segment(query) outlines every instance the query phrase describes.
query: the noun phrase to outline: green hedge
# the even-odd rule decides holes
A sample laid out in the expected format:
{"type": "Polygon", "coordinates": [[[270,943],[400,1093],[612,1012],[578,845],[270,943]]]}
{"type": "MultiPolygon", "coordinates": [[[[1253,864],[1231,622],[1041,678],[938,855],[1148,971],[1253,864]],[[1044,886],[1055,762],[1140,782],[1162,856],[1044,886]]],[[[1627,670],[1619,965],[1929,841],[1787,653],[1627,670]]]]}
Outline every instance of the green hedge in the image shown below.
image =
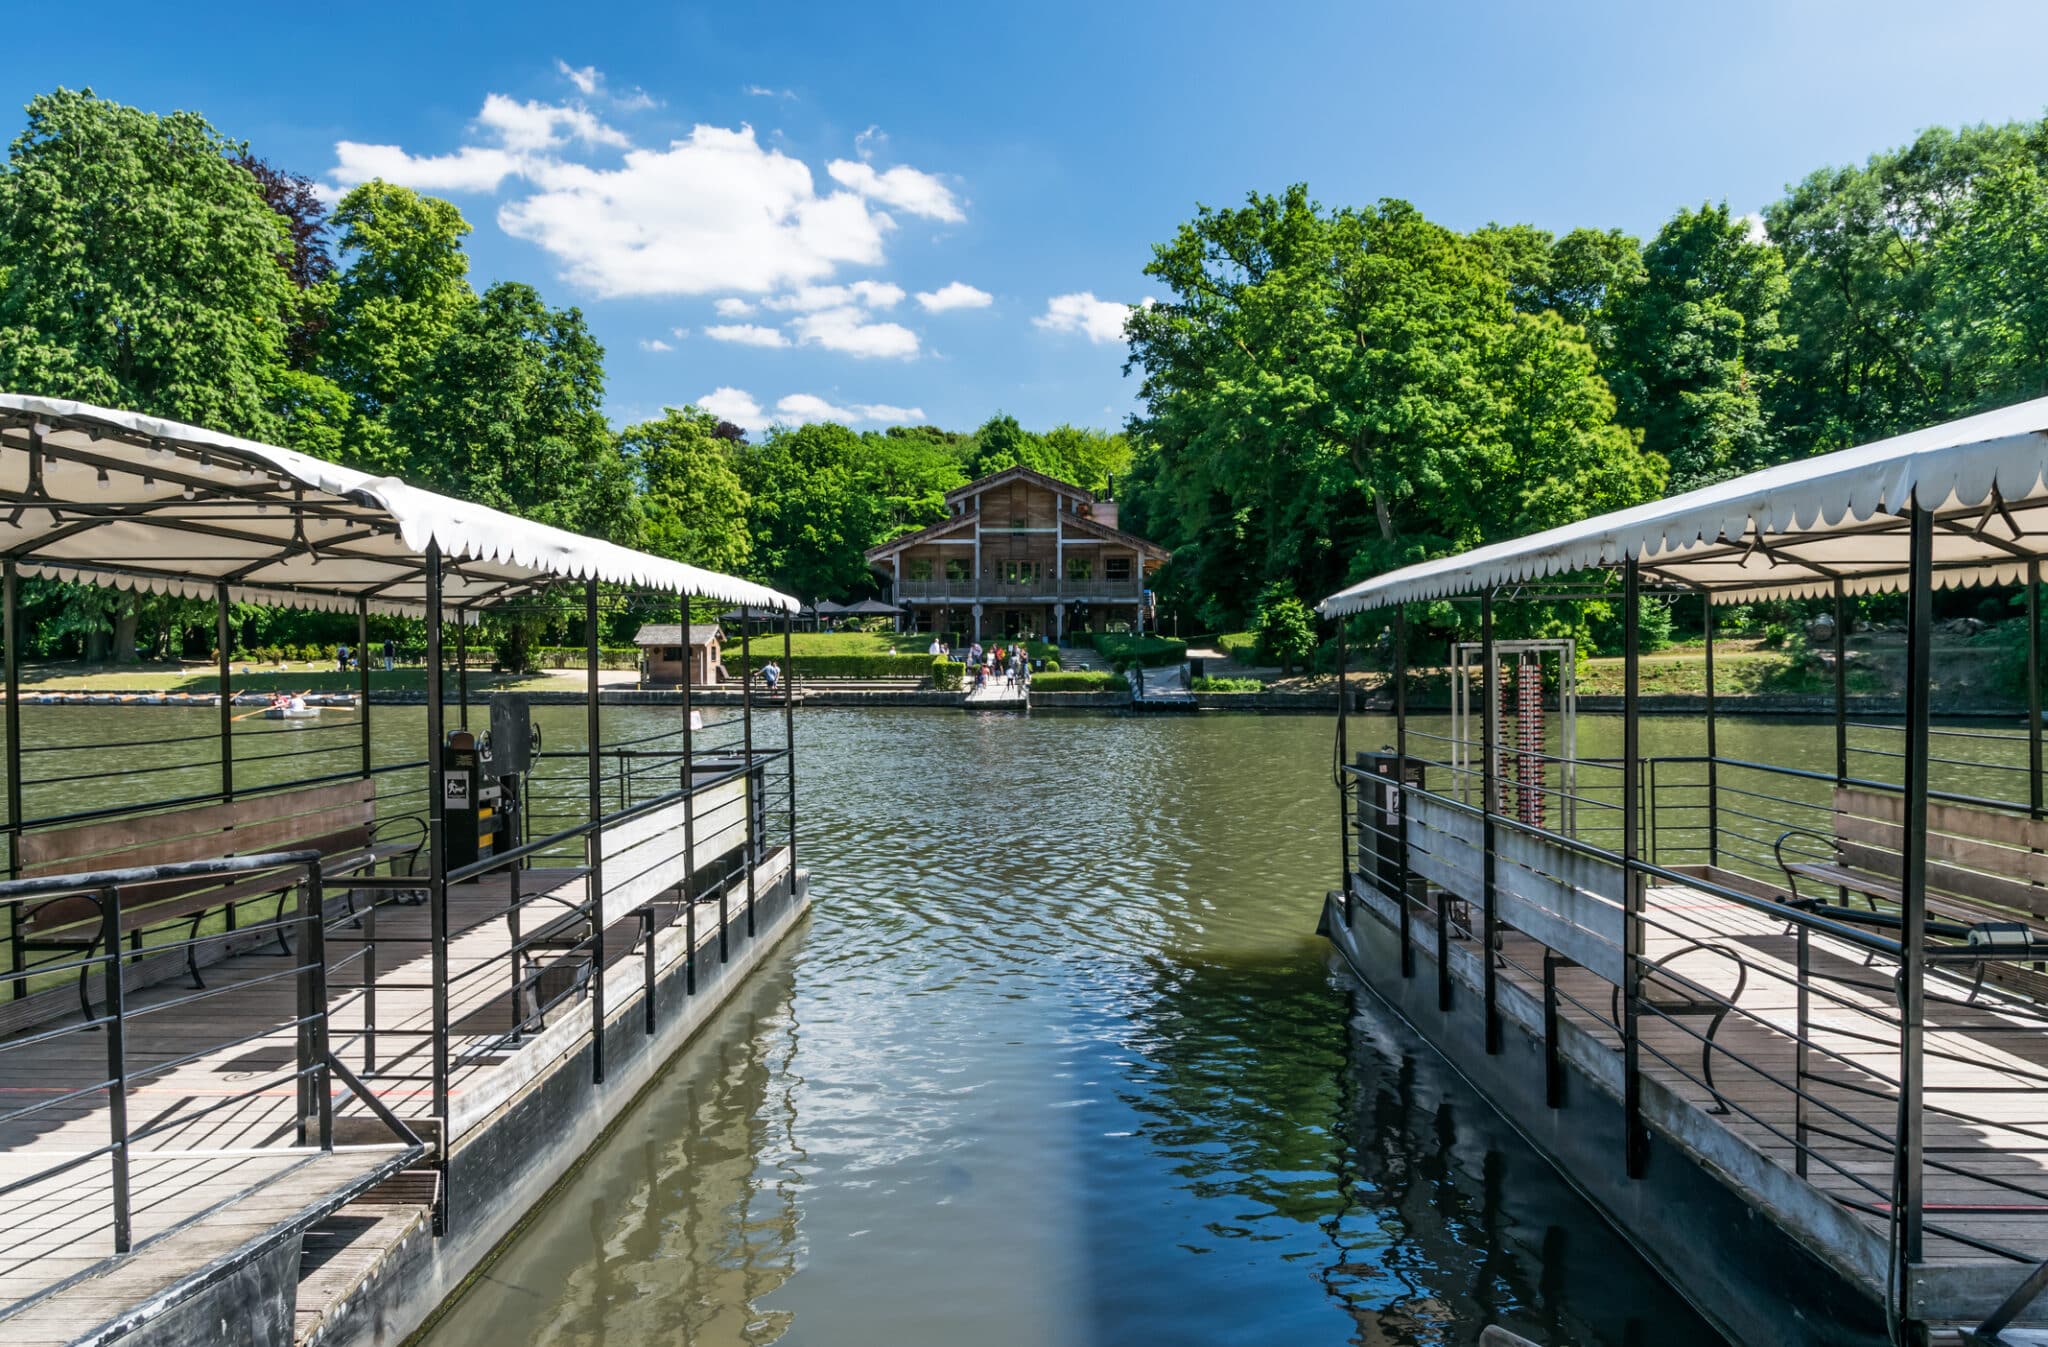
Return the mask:
{"type": "Polygon", "coordinates": [[[1256,665],[1257,634],[1253,632],[1236,632],[1222,634],[1216,638],[1216,646],[1225,657],[1239,664],[1256,665]]]}
{"type": "MultiPolygon", "coordinates": [[[[536,667],[554,669],[587,668],[587,648],[580,646],[567,647],[533,647],[529,654],[536,667]]],[[[642,653],[638,646],[599,646],[600,668],[638,670],[642,653]]],[[[452,638],[444,642],[444,653],[452,658],[453,644],[452,638]]],[[[376,655],[381,661],[381,649],[376,655]]],[[[472,662],[477,657],[471,653],[472,662]]]]}
{"type": "Polygon", "coordinates": [[[1265,685],[1261,680],[1254,678],[1198,677],[1190,681],[1190,690],[1199,693],[1240,693],[1265,691],[1265,685]]]}
{"type": "MultiPolygon", "coordinates": [[[[778,651],[756,651],[750,663],[756,671],[772,660],[787,674],[793,673],[797,678],[922,678],[934,672],[932,657],[925,653],[889,655],[884,654],[866,655],[851,654],[817,655],[796,654],[786,663],[778,651]]],[[[733,678],[741,677],[746,666],[734,645],[727,645],[722,653],[726,668],[733,678]]]]}
{"type": "Polygon", "coordinates": [[[1095,649],[1119,669],[1133,663],[1148,667],[1162,667],[1182,663],[1186,657],[1187,645],[1185,641],[1154,636],[1137,637],[1120,633],[1098,633],[1093,637],[1095,649]]]}
{"type": "Polygon", "coordinates": [[[1128,690],[1128,684],[1122,675],[1103,671],[1069,671],[1036,674],[1031,680],[1030,686],[1033,691],[1058,692],[1095,692],[1128,690]]]}
{"type": "Polygon", "coordinates": [[[940,656],[931,658],[930,667],[930,674],[934,688],[940,690],[958,690],[962,683],[964,668],[962,663],[940,656]]]}

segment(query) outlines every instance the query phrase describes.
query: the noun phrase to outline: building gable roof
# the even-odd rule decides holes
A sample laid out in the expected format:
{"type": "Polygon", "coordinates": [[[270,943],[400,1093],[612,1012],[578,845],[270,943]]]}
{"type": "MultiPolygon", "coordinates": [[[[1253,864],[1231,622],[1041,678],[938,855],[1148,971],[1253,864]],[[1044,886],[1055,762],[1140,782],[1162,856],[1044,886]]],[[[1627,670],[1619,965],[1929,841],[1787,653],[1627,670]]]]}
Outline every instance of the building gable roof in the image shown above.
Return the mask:
{"type": "Polygon", "coordinates": [[[1093,493],[1084,488],[1021,465],[1013,465],[972,481],[945,494],[945,500],[950,503],[1012,480],[1022,479],[1044,487],[1057,493],[1093,503],[1096,498],[1093,493]]]}
{"type": "Polygon", "coordinates": [[[896,537],[868,549],[864,555],[870,560],[876,560],[914,544],[938,538],[960,529],[972,527],[975,522],[975,516],[971,514],[964,516],[949,516],[923,528],[896,537]]]}
{"type": "Polygon", "coordinates": [[[1085,516],[1068,516],[1064,521],[1067,528],[1074,532],[1090,534],[1134,548],[1148,557],[1164,561],[1172,556],[1169,550],[1145,538],[1099,522],[1085,516]]]}
{"type": "MultiPolygon", "coordinates": [[[[644,624],[636,633],[633,643],[641,647],[681,645],[681,624],[644,624]]],[[[689,626],[689,645],[701,646],[716,640],[722,642],[723,636],[720,627],[716,623],[694,624],[689,626]]]]}

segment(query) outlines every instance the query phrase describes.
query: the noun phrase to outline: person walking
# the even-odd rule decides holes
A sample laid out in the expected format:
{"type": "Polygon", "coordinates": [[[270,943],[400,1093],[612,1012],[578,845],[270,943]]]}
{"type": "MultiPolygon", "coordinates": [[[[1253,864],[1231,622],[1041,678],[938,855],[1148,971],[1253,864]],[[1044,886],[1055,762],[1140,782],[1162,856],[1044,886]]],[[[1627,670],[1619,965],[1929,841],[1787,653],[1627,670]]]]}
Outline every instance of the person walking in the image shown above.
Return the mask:
{"type": "Polygon", "coordinates": [[[387,636],[382,643],[382,651],[385,671],[390,671],[394,668],[395,654],[396,649],[394,640],[387,636]]]}
{"type": "Polygon", "coordinates": [[[763,668],[761,672],[768,691],[771,695],[776,691],[780,678],[780,670],[772,659],[763,668]]]}

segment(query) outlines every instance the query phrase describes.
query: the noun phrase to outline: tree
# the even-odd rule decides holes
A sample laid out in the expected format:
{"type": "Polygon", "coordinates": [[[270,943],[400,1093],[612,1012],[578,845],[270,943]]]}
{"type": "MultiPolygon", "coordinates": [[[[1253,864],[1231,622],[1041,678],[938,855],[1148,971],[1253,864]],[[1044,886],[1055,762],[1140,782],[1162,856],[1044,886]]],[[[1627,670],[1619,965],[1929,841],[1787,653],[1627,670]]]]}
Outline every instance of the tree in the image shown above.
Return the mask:
{"type": "MultiPolygon", "coordinates": [[[[1258,594],[1274,580],[1317,594],[1388,567],[1503,536],[1530,518],[1575,517],[1602,502],[1633,503],[1662,484],[1662,465],[1613,425],[1613,406],[1582,332],[1553,315],[1518,312],[1499,257],[1536,258],[1541,237],[1525,231],[1474,240],[1433,224],[1405,202],[1324,212],[1299,185],[1279,197],[1253,196],[1240,210],[1201,209],[1146,269],[1171,292],[1166,300],[1131,315],[1131,366],[1144,371],[1145,414],[1134,423],[1142,454],[1130,477],[1134,521],[1176,550],[1176,564],[1209,594],[1205,620],[1233,624],[1256,611],[1258,594]]],[[[1524,269],[1523,289],[1548,284],[1548,273],[1524,269]]]]}
{"type": "Polygon", "coordinates": [[[733,465],[732,445],[718,436],[719,418],[691,407],[665,409],[662,418],[629,426],[618,433],[619,450],[634,470],[641,493],[646,529],[641,546],[655,553],[719,571],[737,573],[746,570],[752,552],[747,523],[748,498],[733,465]]]}
{"type": "Polygon", "coordinates": [[[1980,175],[1936,249],[1934,271],[1939,293],[1934,317],[1944,330],[1954,335],[1958,378],[1954,401],[1967,406],[1997,404],[2048,393],[2048,180],[2032,160],[2015,154],[1980,175]]]}
{"type": "Polygon", "coordinates": [[[1782,257],[1768,241],[1752,238],[1748,222],[1732,218],[1725,204],[1680,211],[1645,249],[1642,274],[1608,298],[1602,313],[1613,325],[1613,349],[1607,371],[1624,424],[1642,430],[1645,447],[1670,462],[1672,488],[1683,491],[1776,462],[1776,440],[1763,406],[1773,368],[1789,345],[1779,332],[1779,309],[1787,290],[1782,257]]]}
{"type": "Polygon", "coordinates": [[[287,229],[238,160],[245,151],[194,113],[160,116],[63,89],[31,100],[26,130],[13,142],[0,185],[0,386],[128,408],[260,438],[279,428],[269,402],[284,364],[284,322],[297,295],[283,263],[292,255],[287,229]]]}
{"type": "Polygon", "coordinates": [[[414,476],[431,488],[554,525],[627,543],[637,541],[641,518],[630,467],[602,416],[603,349],[591,336],[579,309],[550,309],[531,286],[505,281],[489,288],[478,302],[462,311],[402,400],[390,407],[389,424],[398,441],[410,447],[414,476]]]}
{"type": "Polygon", "coordinates": [[[794,428],[775,426],[760,445],[747,447],[738,458],[739,477],[752,502],[752,549],[755,568],[785,589],[813,598],[851,595],[873,585],[863,552],[884,536],[887,521],[877,496],[863,487],[861,466],[865,451],[861,437],[840,424],[825,422],[794,428]]]}
{"type": "Polygon", "coordinates": [[[287,310],[287,359],[294,370],[308,370],[314,365],[317,340],[334,297],[330,281],[335,271],[326,205],[312,179],[282,170],[245,151],[237,161],[256,181],[266,201],[286,224],[292,246],[284,267],[298,291],[297,301],[287,310]]]}
{"type": "Polygon", "coordinates": [[[1257,637],[1257,656],[1263,662],[1279,664],[1283,674],[1291,673],[1297,664],[1306,665],[1313,657],[1317,644],[1314,614],[1283,580],[1268,586],[1259,597],[1254,627],[1257,637]]]}
{"type": "Polygon", "coordinates": [[[478,304],[467,280],[468,262],[461,243],[471,229],[453,204],[374,179],[355,188],[344,197],[333,215],[346,265],[336,278],[330,323],[322,334],[319,353],[323,372],[349,395],[356,411],[346,439],[355,466],[405,476],[410,470],[407,441],[392,436],[390,418],[419,392],[443,344],[478,304]]]}

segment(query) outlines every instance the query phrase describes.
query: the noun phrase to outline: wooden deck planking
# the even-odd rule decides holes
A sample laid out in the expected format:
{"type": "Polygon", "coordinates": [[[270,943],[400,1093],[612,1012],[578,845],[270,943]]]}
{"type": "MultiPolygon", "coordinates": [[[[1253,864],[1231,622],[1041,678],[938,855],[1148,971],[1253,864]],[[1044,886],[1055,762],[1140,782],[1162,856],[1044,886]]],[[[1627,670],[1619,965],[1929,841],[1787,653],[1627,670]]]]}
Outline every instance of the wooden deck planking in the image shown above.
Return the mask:
{"type": "MultiPolygon", "coordinates": [[[[1999,1187],[1999,1179],[2048,1195],[2048,1028],[2039,1016],[2004,1008],[1987,993],[1975,1007],[1935,1001],[1936,988],[1959,1002],[1968,985],[1930,979],[1926,1067],[1926,1223],[1965,1236],[1999,1244],[2038,1259],[2048,1259],[2048,1199],[1999,1187]],[[1998,1206],[1991,1213],[1943,1210],[1950,1206],[1998,1206]]],[[[1716,1037],[1715,1082],[1733,1111],[1713,1120],[1789,1171],[1794,1165],[1794,1099],[1788,1088],[1796,1057],[1796,939],[1768,915],[1690,889],[1661,886],[1648,895],[1647,956],[1655,960],[1696,939],[1737,950],[1750,966],[1748,985],[1716,1037]]],[[[1888,973],[1863,967],[1861,951],[1819,935],[1810,940],[1809,967],[1847,1006],[1811,995],[1808,1123],[1853,1138],[1863,1124],[1888,1146],[1897,1104],[1889,1093],[1898,1070],[1898,1048],[1850,1036],[1896,1034],[1871,1016],[1893,1014],[1888,973]]],[[[1888,1151],[1814,1135],[1807,1182],[1838,1199],[1881,1209],[1855,1213],[1882,1234],[1891,1163],[1888,1151]]],[[[1668,1019],[1649,1012],[1640,1017],[1644,1071],[1704,1113],[1714,1100],[1699,1078],[1705,1018],[1668,1019]]],[[[1564,964],[1557,972],[1561,1016],[1618,1053],[1622,1039],[1611,1019],[1612,985],[1583,968],[1564,964]]],[[[1542,945],[1518,931],[1503,927],[1501,976],[1541,1002],[1542,945]]],[[[1677,965],[1688,978],[1725,995],[1734,989],[1734,968],[1719,956],[1695,954],[1677,965]]],[[[1997,1256],[1928,1229],[1926,1251],[1929,1263],[1980,1263],[1997,1256]]],[[[1433,940],[1433,914],[1418,911],[1418,942],[1433,940]]]]}
{"type": "MultiPolygon", "coordinates": [[[[193,993],[181,977],[128,994],[128,1044],[131,1221],[136,1244],[171,1231],[228,1200],[297,1172],[320,1152],[297,1147],[297,1091],[292,1081],[269,1080],[296,1061],[297,979],[276,976],[293,963],[267,944],[234,955],[204,970],[210,996],[179,1007],[166,1004],[193,993]],[[247,1093],[248,1097],[195,1117],[194,1108],[247,1093]],[[223,1034],[248,1034],[248,1041],[219,1049],[223,1034]]],[[[368,1069],[370,1043],[362,1028],[360,944],[346,920],[329,927],[331,1049],[400,1117],[423,1120],[431,1113],[432,997],[428,906],[386,903],[373,917],[378,947],[376,1069],[368,1069]]],[[[113,1253],[111,1162],[102,1155],[8,1196],[9,1219],[0,1231],[0,1310],[99,1264],[113,1253]]],[[[501,1041],[513,1021],[507,985],[512,944],[506,917],[509,882],[497,877],[450,888],[449,944],[452,1095],[489,1086],[494,1068],[516,1059],[501,1041]]],[[[111,1138],[106,1092],[96,1087],[75,1100],[0,1124],[0,1184],[105,1145],[111,1138]]],[[[106,1080],[105,1039],[96,1030],[0,1052],[0,1111],[106,1080]]],[[[334,1099],[341,1141],[389,1138],[366,1106],[337,1084],[334,1099]]],[[[521,890],[579,900],[586,881],[581,870],[523,871],[521,890]]],[[[608,931],[607,965],[638,957],[639,922],[633,917],[608,931]]],[[[719,935],[715,900],[698,903],[697,950],[715,947],[719,935]]],[[[522,910],[522,927],[528,933],[565,910],[543,900],[522,910]]],[[[747,898],[742,884],[727,899],[728,919],[743,930],[747,898]]],[[[79,1022],[75,1006],[64,1019],[37,1027],[79,1022]]],[[[357,1151],[366,1165],[389,1154],[357,1151]]]]}

